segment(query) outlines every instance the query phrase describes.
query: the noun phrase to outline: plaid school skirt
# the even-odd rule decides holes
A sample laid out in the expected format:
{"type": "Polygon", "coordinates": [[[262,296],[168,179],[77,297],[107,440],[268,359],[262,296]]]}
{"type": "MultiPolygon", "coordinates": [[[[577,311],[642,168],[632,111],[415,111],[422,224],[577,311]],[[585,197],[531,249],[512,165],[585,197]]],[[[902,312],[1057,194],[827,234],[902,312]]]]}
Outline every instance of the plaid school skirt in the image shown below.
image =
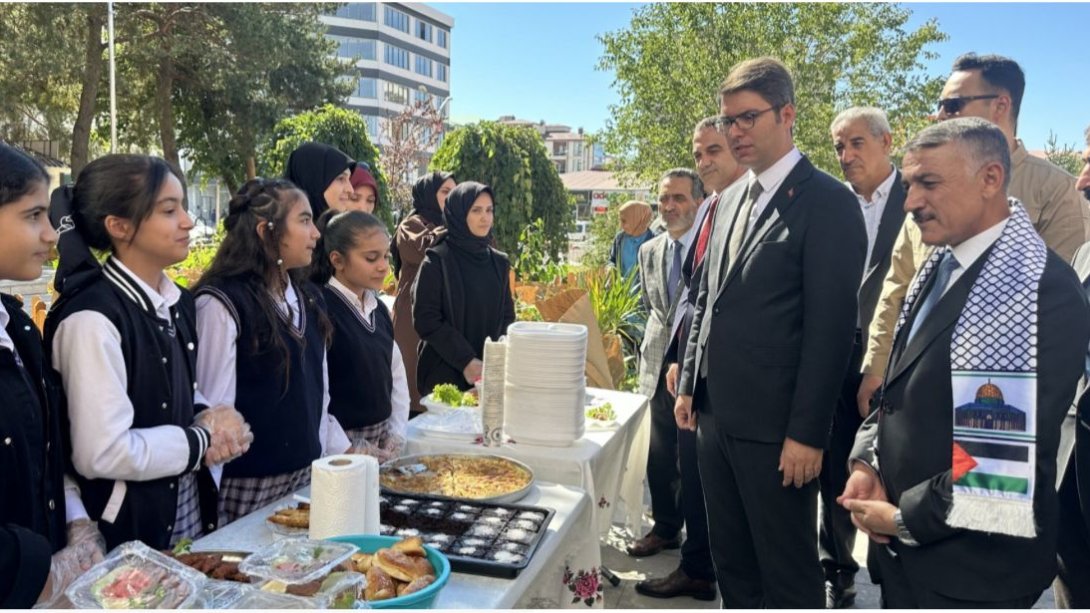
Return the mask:
{"type": "Polygon", "coordinates": [[[221,484],[218,508],[220,527],[286,496],[309,484],[311,477],[311,467],[308,465],[293,472],[265,477],[235,478],[224,478],[221,484]]]}
{"type": "Polygon", "coordinates": [[[178,479],[178,502],[174,527],[170,542],[171,546],[175,545],[184,538],[195,539],[203,534],[202,519],[200,509],[199,491],[197,484],[197,478],[195,473],[186,473],[178,479]]]}
{"type": "Polygon", "coordinates": [[[376,424],[362,428],[346,430],[346,434],[350,440],[352,448],[362,447],[364,443],[368,443],[373,446],[381,448],[386,444],[390,431],[389,420],[385,420],[376,424]]]}

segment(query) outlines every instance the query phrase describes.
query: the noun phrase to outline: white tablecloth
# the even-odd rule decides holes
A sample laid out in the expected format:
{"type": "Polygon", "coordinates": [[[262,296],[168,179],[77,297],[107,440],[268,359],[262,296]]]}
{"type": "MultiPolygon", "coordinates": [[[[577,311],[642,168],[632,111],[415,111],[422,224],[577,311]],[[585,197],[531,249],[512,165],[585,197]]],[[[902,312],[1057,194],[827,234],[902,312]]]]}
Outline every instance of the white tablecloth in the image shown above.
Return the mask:
{"type": "Polygon", "coordinates": [[[576,486],[587,491],[593,500],[599,535],[605,538],[613,522],[621,523],[632,535],[639,536],[643,506],[643,481],[645,476],[650,432],[650,417],[647,397],[643,395],[588,387],[587,392],[595,398],[595,405],[600,400],[611,402],[617,416],[617,426],[607,430],[588,430],[583,438],[570,447],[547,447],[510,442],[498,447],[485,447],[481,444],[425,437],[409,422],[407,454],[432,453],[493,453],[521,461],[534,470],[536,478],[544,481],[576,486]]]}
{"type": "MultiPolygon", "coordinates": [[[[585,608],[602,606],[601,585],[598,570],[600,566],[600,550],[597,542],[584,536],[593,524],[593,508],[589,496],[581,489],[539,481],[519,503],[555,509],[555,514],[528,567],[515,579],[504,579],[453,572],[448,583],[440,592],[434,608],[469,609],[550,608],[585,608]]],[[[266,526],[266,519],[278,505],[293,500],[289,496],[238,520],[195,542],[192,551],[253,551],[274,541],[276,537],[266,526]]]]}

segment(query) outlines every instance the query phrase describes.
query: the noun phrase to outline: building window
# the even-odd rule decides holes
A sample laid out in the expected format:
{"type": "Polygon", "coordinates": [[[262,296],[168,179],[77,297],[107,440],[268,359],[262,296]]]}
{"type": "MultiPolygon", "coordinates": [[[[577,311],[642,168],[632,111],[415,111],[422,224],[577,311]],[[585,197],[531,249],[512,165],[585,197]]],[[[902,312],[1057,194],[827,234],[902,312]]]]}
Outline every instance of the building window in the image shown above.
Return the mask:
{"type": "Polygon", "coordinates": [[[338,35],[328,35],[328,37],[338,43],[338,55],[341,57],[368,60],[376,60],[376,41],[338,35]]]}
{"type": "Polygon", "coordinates": [[[448,48],[448,37],[449,35],[447,31],[439,28],[437,42],[440,47],[444,48],[448,48]]]}
{"type": "Polygon", "coordinates": [[[363,116],[366,123],[369,137],[373,140],[377,140],[379,133],[379,117],[368,115],[363,116]]]}
{"type": "Polygon", "coordinates": [[[384,99],[389,102],[403,105],[408,104],[409,98],[409,89],[405,86],[389,82],[385,82],[384,99]]]}
{"type": "Polygon", "coordinates": [[[429,78],[433,76],[433,72],[432,67],[433,63],[431,59],[418,55],[415,57],[415,72],[421,75],[427,76],[429,78]]]}
{"type": "Polygon", "coordinates": [[[437,73],[436,78],[443,82],[448,82],[448,68],[446,64],[439,63],[437,66],[437,73]]]}
{"type": "Polygon", "coordinates": [[[385,44],[384,58],[386,63],[407,70],[409,69],[409,52],[405,50],[390,44],[385,44]]]}
{"type": "Polygon", "coordinates": [[[583,143],[577,141],[572,144],[573,152],[573,156],[583,156],[583,143]]]}
{"type": "Polygon", "coordinates": [[[420,103],[425,104],[429,103],[431,99],[431,95],[425,91],[420,91],[419,89],[414,91],[413,96],[414,103],[420,103]]]}
{"type": "Polygon", "coordinates": [[[358,78],[357,96],[363,98],[377,99],[377,82],[375,78],[365,77],[358,78]]]}
{"type": "Polygon", "coordinates": [[[409,16],[406,14],[389,6],[384,6],[384,21],[385,25],[392,27],[405,33],[409,33],[409,16]]]}
{"type": "Polygon", "coordinates": [[[432,25],[418,19],[416,23],[416,27],[415,31],[416,37],[427,42],[432,42],[432,25]]]}
{"type": "Polygon", "coordinates": [[[374,22],[376,19],[376,7],[375,3],[350,3],[339,8],[336,13],[337,17],[374,22]]]}

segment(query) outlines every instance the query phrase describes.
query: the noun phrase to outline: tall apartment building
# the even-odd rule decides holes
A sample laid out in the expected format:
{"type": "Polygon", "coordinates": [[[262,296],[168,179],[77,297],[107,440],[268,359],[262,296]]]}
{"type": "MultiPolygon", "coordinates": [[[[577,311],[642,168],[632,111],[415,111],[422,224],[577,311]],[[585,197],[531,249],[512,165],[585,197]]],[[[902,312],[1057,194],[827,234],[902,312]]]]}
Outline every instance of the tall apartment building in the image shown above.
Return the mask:
{"type": "Polygon", "coordinates": [[[327,27],[327,36],[339,44],[337,55],[341,58],[355,61],[356,72],[354,90],[343,106],[361,113],[367,123],[370,139],[381,147],[384,140],[380,118],[401,112],[407,104],[430,97],[434,105],[442,110],[444,117],[449,117],[451,31],[454,24],[453,18],[425,4],[386,2],[354,2],[342,6],[335,14],[322,16],[321,20],[327,27]]]}
{"type": "Polygon", "coordinates": [[[499,117],[498,123],[507,125],[532,127],[542,136],[550,159],[556,166],[559,173],[576,172],[593,169],[599,162],[601,154],[601,146],[592,146],[587,140],[581,127],[573,132],[570,126],[559,124],[547,124],[543,121],[535,122],[516,118],[513,114],[499,117]]]}

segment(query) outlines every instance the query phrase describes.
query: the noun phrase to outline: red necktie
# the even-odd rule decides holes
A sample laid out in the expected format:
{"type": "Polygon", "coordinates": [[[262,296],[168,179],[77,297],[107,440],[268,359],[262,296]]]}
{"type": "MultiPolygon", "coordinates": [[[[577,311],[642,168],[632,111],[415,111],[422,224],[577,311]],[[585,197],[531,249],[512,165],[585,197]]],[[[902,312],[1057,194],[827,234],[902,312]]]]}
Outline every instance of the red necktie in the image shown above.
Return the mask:
{"type": "Polygon", "coordinates": [[[699,267],[704,257],[712,229],[717,206],[721,197],[717,194],[714,200],[713,200],[705,217],[699,233],[694,256],[693,270],[699,267]]]}

